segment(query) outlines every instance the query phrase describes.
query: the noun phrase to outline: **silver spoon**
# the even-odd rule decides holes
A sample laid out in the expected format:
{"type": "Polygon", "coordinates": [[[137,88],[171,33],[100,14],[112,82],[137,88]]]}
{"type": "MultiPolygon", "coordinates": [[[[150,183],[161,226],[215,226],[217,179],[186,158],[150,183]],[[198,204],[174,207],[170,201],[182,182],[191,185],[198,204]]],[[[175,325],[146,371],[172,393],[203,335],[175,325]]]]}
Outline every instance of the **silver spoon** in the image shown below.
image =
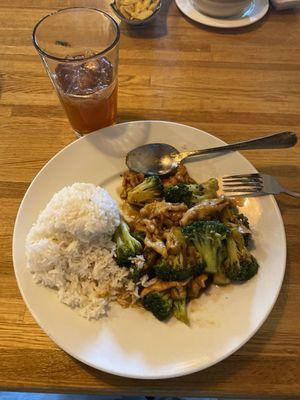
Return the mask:
{"type": "Polygon", "coordinates": [[[134,171],[143,173],[149,175],[164,175],[175,169],[185,158],[200,155],[215,153],[222,153],[235,150],[269,149],[293,147],[297,142],[297,137],[295,133],[287,131],[278,133],[258,138],[213,148],[190,151],[178,152],[178,150],[171,145],[160,143],[153,143],[140,146],[130,151],[126,157],[126,163],[129,169],[134,171]]]}

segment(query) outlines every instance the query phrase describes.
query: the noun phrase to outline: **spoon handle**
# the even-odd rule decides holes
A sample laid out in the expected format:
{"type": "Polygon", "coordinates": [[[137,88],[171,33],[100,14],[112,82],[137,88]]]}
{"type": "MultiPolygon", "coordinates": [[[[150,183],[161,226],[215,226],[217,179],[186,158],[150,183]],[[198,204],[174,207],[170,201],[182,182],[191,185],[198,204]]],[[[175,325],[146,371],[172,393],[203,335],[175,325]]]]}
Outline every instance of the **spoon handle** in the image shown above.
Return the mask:
{"type": "Polygon", "coordinates": [[[294,146],[297,142],[297,135],[293,132],[286,131],[284,132],[276,133],[271,135],[249,140],[245,141],[238,142],[231,144],[217,147],[213,148],[199,150],[188,152],[186,152],[184,158],[191,156],[220,152],[224,152],[236,150],[241,150],[264,149],[271,149],[286,148],[294,146]]]}

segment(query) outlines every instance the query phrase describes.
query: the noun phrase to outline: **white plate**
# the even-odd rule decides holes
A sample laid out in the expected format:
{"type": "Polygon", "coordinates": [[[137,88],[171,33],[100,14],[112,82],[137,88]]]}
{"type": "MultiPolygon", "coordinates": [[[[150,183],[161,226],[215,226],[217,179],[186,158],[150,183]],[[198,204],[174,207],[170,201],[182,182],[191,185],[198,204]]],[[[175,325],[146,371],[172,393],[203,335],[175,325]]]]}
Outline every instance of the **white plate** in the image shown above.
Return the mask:
{"type": "MultiPolygon", "coordinates": [[[[245,210],[253,227],[256,246],[255,252],[261,267],[256,277],[242,285],[233,285],[223,288],[213,287],[209,294],[191,302],[190,309],[192,325],[188,327],[174,319],[165,324],[158,321],[148,312],[135,309],[122,309],[117,305],[113,307],[110,317],[97,322],[90,322],[77,315],[77,313],[58,301],[55,291],[36,285],[26,267],[24,247],[26,235],[38,215],[56,191],[74,182],[90,182],[104,186],[117,199],[117,188],[120,184],[120,173],[125,169],[124,156],[130,149],[148,142],[167,142],[180,150],[215,146],[223,144],[221,140],[194,128],[174,123],[154,121],[143,121],[120,124],[89,135],[77,140],[58,153],[38,174],[29,188],[22,202],[16,220],[13,242],[13,253],[15,272],[22,295],[30,311],[43,330],[65,351],[82,362],[101,370],[126,377],[154,379],[180,376],[209,367],[228,356],[248,341],[265,320],[274,305],[281,286],[285,268],[286,252],[285,233],[280,213],[273,197],[253,198],[246,201],[245,210]]],[[[215,176],[256,171],[249,162],[237,152],[189,164],[189,170],[193,177],[200,181],[215,176]]]]}
{"type": "Polygon", "coordinates": [[[247,10],[241,15],[225,18],[218,18],[210,17],[202,13],[193,6],[192,0],[175,0],[178,7],[185,15],[195,21],[203,24],[209,26],[221,28],[234,28],[243,27],[254,23],[261,19],[267,12],[269,8],[269,0],[252,0],[251,4],[247,10]]]}

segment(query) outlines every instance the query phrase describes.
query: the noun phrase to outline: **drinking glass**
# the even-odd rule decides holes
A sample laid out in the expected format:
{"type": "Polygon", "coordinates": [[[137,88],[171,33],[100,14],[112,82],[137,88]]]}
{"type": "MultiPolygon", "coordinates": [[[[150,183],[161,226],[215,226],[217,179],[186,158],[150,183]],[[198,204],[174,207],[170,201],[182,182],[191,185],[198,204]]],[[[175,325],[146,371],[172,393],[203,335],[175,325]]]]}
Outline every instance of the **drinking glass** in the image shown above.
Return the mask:
{"type": "Polygon", "coordinates": [[[75,132],[79,136],[110,125],[115,122],[117,111],[117,96],[118,84],[117,80],[118,68],[118,52],[120,33],[118,25],[110,15],[97,9],[80,7],[62,9],[46,16],[36,24],[33,33],[33,43],[39,54],[71,124],[75,132]]]}

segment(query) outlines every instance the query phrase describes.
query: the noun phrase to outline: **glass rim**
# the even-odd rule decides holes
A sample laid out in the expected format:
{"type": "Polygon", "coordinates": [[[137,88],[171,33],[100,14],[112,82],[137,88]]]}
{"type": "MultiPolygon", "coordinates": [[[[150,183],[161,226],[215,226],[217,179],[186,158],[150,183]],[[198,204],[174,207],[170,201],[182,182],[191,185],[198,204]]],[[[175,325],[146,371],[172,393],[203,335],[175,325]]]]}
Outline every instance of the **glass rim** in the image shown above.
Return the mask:
{"type": "Polygon", "coordinates": [[[67,7],[50,13],[46,15],[37,22],[33,30],[32,35],[32,40],[35,47],[38,52],[39,53],[48,58],[52,59],[56,61],[65,62],[80,62],[86,60],[92,59],[99,56],[103,55],[112,49],[118,44],[120,37],[120,29],[117,23],[112,16],[111,16],[106,12],[96,8],[90,7],[67,7]],[[116,30],[116,36],[112,43],[108,47],[101,51],[89,56],[84,56],[73,59],[66,57],[58,57],[48,53],[41,48],[38,44],[36,37],[36,32],[38,28],[44,20],[48,18],[61,12],[67,11],[68,10],[88,10],[95,11],[106,16],[113,24],[116,30]]]}

